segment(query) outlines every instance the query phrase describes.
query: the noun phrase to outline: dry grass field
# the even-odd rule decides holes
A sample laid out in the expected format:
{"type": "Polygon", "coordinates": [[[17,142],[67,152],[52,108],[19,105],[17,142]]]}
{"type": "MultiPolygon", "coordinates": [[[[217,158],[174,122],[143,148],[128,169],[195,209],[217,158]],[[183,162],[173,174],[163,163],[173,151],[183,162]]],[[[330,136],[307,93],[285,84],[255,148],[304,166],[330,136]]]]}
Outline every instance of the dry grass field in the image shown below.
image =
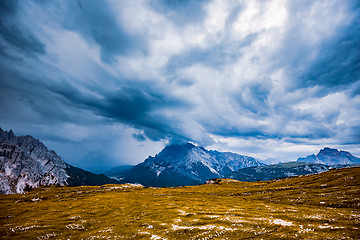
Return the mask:
{"type": "Polygon", "coordinates": [[[217,184],[206,184],[197,186],[170,188],[146,188],[141,186],[128,184],[120,185],[106,185],[99,187],[45,187],[36,189],[23,195],[0,195],[0,239],[144,239],[340,239],[360,239],[360,168],[346,168],[314,175],[297,177],[275,181],[259,182],[254,183],[223,179],[217,184]]]}

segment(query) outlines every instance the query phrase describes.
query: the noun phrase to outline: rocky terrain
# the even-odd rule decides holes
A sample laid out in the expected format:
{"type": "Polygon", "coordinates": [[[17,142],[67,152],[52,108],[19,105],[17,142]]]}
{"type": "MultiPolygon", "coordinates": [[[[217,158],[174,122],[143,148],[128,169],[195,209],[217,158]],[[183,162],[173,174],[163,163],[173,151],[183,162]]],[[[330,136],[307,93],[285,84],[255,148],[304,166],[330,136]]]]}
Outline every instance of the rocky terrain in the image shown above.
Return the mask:
{"type": "Polygon", "coordinates": [[[69,185],[73,186],[84,185],[99,185],[107,183],[119,183],[110,179],[103,175],[96,175],[91,173],[67,164],[53,150],[49,150],[43,143],[29,135],[23,136],[15,136],[11,130],[9,132],[5,131],[0,128],[0,193],[21,193],[35,187],[51,185],[69,185]]]}

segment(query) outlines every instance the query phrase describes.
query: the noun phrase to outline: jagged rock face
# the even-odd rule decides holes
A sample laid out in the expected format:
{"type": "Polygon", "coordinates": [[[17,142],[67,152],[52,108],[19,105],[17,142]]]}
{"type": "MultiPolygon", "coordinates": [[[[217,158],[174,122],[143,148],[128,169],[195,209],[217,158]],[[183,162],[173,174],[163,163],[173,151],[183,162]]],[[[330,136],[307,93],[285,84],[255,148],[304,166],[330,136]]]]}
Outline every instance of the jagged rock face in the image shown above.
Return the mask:
{"type": "Polygon", "coordinates": [[[136,166],[127,173],[125,173],[125,180],[142,183],[142,184],[152,186],[171,186],[190,185],[202,183],[209,179],[223,177],[227,174],[241,168],[266,165],[250,157],[244,156],[228,152],[209,151],[204,148],[195,146],[192,144],[188,143],[181,145],[174,145],[166,147],[158,154],[154,157],[150,157],[136,166]]]}
{"type": "Polygon", "coordinates": [[[201,177],[201,169],[205,170],[205,169],[215,177],[223,177],[226,173],[246,167],[260,166],[265,164],[263,164],[251,157],[243,156],[238,154],[227,152],[209,151],[204,148],[195,146],[189,143],[184,145],[178,145],[168,146],[155,157],[150,157],[144,162],[144,166],[157,165],[161,166],[157,170],[157,175],[161,174],[162,165],[173,169],[177,172],[199,180],[203,180],[201,177]]]}
{"type": "Polygon", "coordinates": [[[15,136],[10,129],[9,133],[0,129],[0,193],[23,193],[25,189],[39,186],[59,184],[60,185],[65,185],[68,177],[66,173],[67,164],[53,151],[48,150],[45,145],[38,140],[30,136],[15,136]]]}
{"type": "Polygon", "coordinates": [[[339,165],[356,164],[360,163],[360,158],[354,156],[350,153],[349,152],[335,149],[327,148],[327,147],[321,150],[320,150],[318,154],[316,155],[313,154],[308,156],[304,158],[300,158],[296,161],[303,162],[307,162],[323,164],[332,166],[333,165],[339,165]]]}
{"type": "Polygon", "coordinates": [[[69,165],[62,160],[53,150],[48,150],[46,146],[38,140],[29,135],[25,136],[15,136],[12,131],[3,131],[0,127],[0,193],[10,194],[11,193],[23,193],[28,189],[41,186],[56,185],[67,185],[71,186],[88,185],[100,185],[112,183],[120,183],[120,182],[109,178],[101,174],[97,175],[69,165]]]}

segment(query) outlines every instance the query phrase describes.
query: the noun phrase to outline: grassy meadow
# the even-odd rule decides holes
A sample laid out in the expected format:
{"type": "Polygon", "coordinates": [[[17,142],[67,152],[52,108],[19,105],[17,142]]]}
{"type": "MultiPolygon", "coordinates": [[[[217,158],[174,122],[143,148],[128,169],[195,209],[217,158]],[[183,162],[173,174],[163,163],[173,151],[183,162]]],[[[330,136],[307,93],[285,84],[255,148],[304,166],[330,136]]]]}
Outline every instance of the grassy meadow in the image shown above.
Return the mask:
{"type": "Polygon", "coordinates": [[[217,184],[206,184],[197,186],[168,188],[148,188],[137,185],[126,184],[120,185],[106,185],[99,187],[41,187],[25,194],[0,195],[0,239],[144,239],[308,239],[360,239],[360,167],[335,170],[319,174],[262,182],[240,182],[229,179],[223,179],[217,184]]]}

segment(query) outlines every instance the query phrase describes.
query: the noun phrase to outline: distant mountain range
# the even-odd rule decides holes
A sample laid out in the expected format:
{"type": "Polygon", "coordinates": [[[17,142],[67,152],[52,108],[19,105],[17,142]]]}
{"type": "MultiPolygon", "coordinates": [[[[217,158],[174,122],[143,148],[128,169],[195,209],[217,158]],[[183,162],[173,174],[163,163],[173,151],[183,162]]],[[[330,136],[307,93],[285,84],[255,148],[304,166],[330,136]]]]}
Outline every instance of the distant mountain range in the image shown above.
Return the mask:
{"type": "Polygon", "coordinates": [[[359,158],[355,157],[348,152],[327,148],[321,149],[318,155],[311,155],[305,158],[299,158],[297,162],[292,162],[267,165],[250,157],[228,152],[209,151],[204,148],[195,146],[192,144],[188,143],[181,145],[174,145],[165,147],[161,152],[154,157],[150,157],[143,162],[133,167],[129,166],[114,168],[108,175],[127,182],[140,183],[146,186],[166,187],[201,184],[209,179],[216,178],[231,178],[242,181],[263,181],[302,175],[314,174],[330,170],[330,169],[355,166],[360,165],[359,158]]]}
{"type": "MultiPolygon", "coordinates": [[[[251,157],[229,152],[210,151],[190,143],[178,145],[171,145],[166,147],[159,153],[153,157],[149,157],[143,162],[135,166],[121,166],[110,169],[106,173],[109,177],[102,174],[94,174],[67,164],[53,151],[48,149],[43,143],[31,136],[15,136],[11,130],[7,132],[0,128],[0,193],[22,193],[28,189],[39,186],[56,185],[67,185],[71,186],[88,185],[101,185],[111,183],[140,183],[146,186],[167,187],[202,184],[210,179],[219,178],[231,178],[243,181],[251,181],[266,180],[318,173],[335,168],[348,167],[360,165],[360,158],[354,156],[348,152],[324,147],[317,155],[310,155],[304,158],[300,158],[295,162],[267,165],[251,157]]],[[[103,158],[96,153],[90,158],[94,161],[103,158]]]]}
{"type": "Polygon", "coordinates": [[[321,164],[310,163],[300,162],[288,162],[284,163],[264,166],[254,167],[241,169],[237,171],[226,176],[226,177],[234,179],[241,181],[251,181],[249,182],[258,181],[265,181],[275,179],[290,177],[295,176],[312,174],[327,171],[333,168],[329,166],[321,164]]]}
{"type": "Polygon", "coordinates": [[[126,182],[133,182],[140,183],[146,186],[159,186],[157,187],[171,186],[194,185],[202,183],[211,178],[221,178],[235,171],[246,167],[261,166],[266,165],[251,157],[241,155],[229,152],[209,151],[202,147],[198,147],[188,142],[187,144],[167,146],[158,154],[154,157],[149,157],[143,162],[127,170],[120,172],[120,174],[126,182]]]}
{"type": "Polygon", "coordinates": [[[15,136],[11,129],[8,133],[0,128],[0,193],[22,193],[26,190],[34,187],[50,185],[67,185],[71,186],[88,185],[100,185],[108,183],[120,183],[117,181],[109,178],[104,175],[97,175],[72,166],[66,163],[52,150],[48,150],[43,143],[29,135],[25,136],[15,136]]]}
{"type": "Polygon", "coordinates": [[[312,154],[304,158],[298,158],[297,162],[305,162],[323,164],[331,166],[334,165],[344,165],[359,164],[360,162],[360,158],[354,156],[350,153],[349,152],[326,147],[323,149],[321,149],[317,155],[312,154]]]}
{"type": "Polygon", "coordinates": [[[312,154],[304,158],[300,158],[295,162],[290,162],[256,167],[246,168],[238,170],[233,173],[227,175],[227,177],[242,181],[265,181],[275,179],[304,175],[320,173],[326,171],[333,169],[340,168],[356,166],[360,166],[360,158],[355,157],[348,152],[330,148],[326,147],[320,151],[317,155],[312,154]]]}

